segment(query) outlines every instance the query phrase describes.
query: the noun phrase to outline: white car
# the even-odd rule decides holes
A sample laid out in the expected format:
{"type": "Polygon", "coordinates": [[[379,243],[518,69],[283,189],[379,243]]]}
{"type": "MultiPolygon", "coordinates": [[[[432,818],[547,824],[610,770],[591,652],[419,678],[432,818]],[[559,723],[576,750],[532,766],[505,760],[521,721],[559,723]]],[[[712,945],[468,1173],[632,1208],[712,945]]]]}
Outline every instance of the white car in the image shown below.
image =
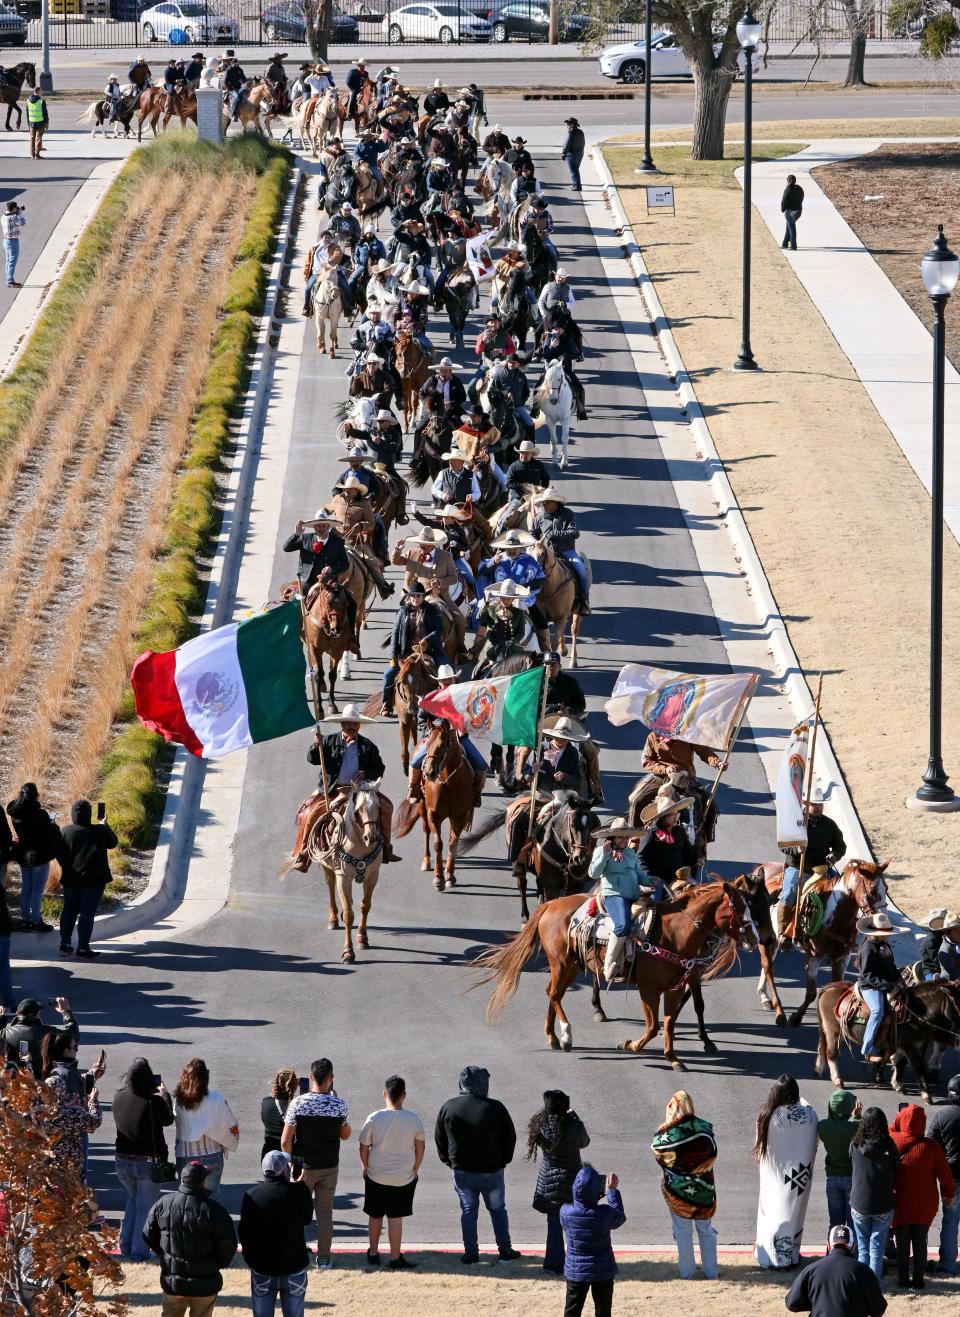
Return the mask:
{"type": "Polygon", "coordinates": [[[387,26],[389,43],[438,41],[443,44],[474,41],[491,41],[493,29],[490,22],[473,14],[466,5],[447,0],[438,0],[438,3],[414,3],[389,11],[384,20],[387,26]]]}
{"type": "Polygon", "coordinates": [[[174,31],[184,32],[184,44],[193,45],[199,42],[238,42],[240,33],[239,22],[217,12],[198,0],[184,0],[183,3],[163,2],[142,11],[140,18],[143,41],[148,43],[158,39],[165,40],[174,31]]]}
{"type": "MultiPolygon", "coordinates": [[[[644,84],[646,75],[645,64],[645,40],[607,47],[599,56],[599,71],[603,76],[616,79],[628,84],[644,84]]],[[[674,33],[668,31],[653,34],[652,41],[651,78],[692,77],[688,62],[674,33]]],[[[756,73],[760,67],[760,56],[754,52],[752,72],[756,73]]],[[[742,74],[744,70],[744,56],[742,50],[738,55],[738,72],[742,74]]],[[[718,53],[722,42],[718,40],[714,48],[718,53]]]]}

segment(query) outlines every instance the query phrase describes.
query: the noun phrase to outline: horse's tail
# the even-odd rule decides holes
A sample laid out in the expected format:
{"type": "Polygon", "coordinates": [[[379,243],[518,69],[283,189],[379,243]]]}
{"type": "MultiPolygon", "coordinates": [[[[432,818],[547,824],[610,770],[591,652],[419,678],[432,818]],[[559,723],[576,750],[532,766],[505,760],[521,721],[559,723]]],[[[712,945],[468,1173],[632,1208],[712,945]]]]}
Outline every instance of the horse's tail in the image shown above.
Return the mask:
{"type": "Polygon", "coordinates": [[[89,124],[94,120],[99,102],[95,100],[90,105],[81,117],[75,121],[79,124],[89,124]]]}
{"type": "Polygon", "coordinates": [[[415,802],[405,798],[398,807],[394,822],[394,834],[399,838],[406,836],[412,829],[415,824],[423,815],[423,802],[419,800],[415,802]]]}
{"type": "Polygon", "coordinates": [[[458,841],[457,851],[460,856],[469,854],[485,839],[491,835],[503,825],[507,812],[505,808],[495,812],[483,821],[476,830],[472,830],[469,836],[458,841]]]}
{"type": "Polygon", "coordinates": [[[421,444],[420,450],[411,458],[408,469],[409,475],[409,483],[417,489],[426,484],[430,476],[426,455],[421,444]]]}
{"type": "Polygon", "coordinates": [[[470,970],[479,976],[471,989],[484,986],[492,981],[496,984],[485,1013],[487,1021],[497,1020],[517,990],[522,969],[535,953],[539,940],[539,921],[549,907],[547,903],[536,908],[524,929],[505,944],[487,949],[474,960],[470,970]]]}

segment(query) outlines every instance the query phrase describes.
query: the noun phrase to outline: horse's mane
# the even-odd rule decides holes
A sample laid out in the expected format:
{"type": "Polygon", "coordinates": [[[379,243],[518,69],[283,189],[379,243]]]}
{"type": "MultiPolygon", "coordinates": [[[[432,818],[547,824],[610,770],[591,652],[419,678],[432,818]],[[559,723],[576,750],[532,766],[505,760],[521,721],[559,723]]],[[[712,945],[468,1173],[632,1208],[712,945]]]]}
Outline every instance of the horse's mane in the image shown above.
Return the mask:
{"type": "Polygon", "coordinates": [[[486,673],[488,679],[501,676],[514,675],[529,670],[536,665],[536,656],[525,650],[519,650],[494,662],[486,673]]]}
{"type": "MultiPolygon", "coordinates": [[[[718,931],[709,937],[706,945],[709,949],[711,941],[716,937],[717,945],[709,961],[699,972],[700,981],[713,981],[727,975],[738,961],[738,951],[736,942],[724,933],[718,931]]],[[[686,911],[688,906],[716,888],[723,890],[730,885],[721,880],[709,883],[690,887],[673,900],[663,903],[660,908],[661,917],[686,911]]]]}

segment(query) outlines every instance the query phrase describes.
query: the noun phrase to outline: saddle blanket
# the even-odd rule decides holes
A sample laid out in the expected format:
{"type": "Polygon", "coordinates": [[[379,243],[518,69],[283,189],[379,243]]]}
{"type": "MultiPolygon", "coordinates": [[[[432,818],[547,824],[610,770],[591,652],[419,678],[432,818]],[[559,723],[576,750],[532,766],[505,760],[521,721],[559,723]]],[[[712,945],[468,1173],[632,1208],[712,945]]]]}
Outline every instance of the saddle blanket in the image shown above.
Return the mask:
{"type": "MultiPolygon", "coordinates": [[[[569,936],[571,940],[575,937],[585,945],[595,943],[606,945],[613,935],[613,921],[606,913],[600,910],[596,897],[592,895],[572,916],[569,928],[569,936]]],[[[631,927],[632,937],[627,941],[626,952],[627,959],[632,961],[635,950],[634,936],[642,939],[645,935],[645,929],[654,912],[652,908],[633,920],[631,927]]]]}

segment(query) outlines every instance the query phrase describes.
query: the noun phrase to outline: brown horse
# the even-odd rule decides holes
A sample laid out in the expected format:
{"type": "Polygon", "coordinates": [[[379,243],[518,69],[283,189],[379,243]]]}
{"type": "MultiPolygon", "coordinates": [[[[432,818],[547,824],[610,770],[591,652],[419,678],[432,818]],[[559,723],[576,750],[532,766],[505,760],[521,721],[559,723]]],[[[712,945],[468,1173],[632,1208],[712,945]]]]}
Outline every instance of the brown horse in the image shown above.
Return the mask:
{"type": "Polygon", "coordinates": [[[427,378],[430,363],[427,354],[419,341],[414,335],[398,330],[396,337],[395,359],[396,369],[403,387],[403,408],[404,428],[408,431],[416,414],[419,404],[419,392],[427,378]]]}
{"type": "Polygon", "coordinates": [[[375,100],[376,84],[371,78],[365,76],[356,100],[353,116],[348,113],[351,94],[348,90],[341,90],[337,108],[341,139],[343,135],[343,127],[348,119],[353,123],[356,134],[359,136],[362,130],[376,124],[376,109],[375,100]]]}
{"type": "Polygon", "coordinates": [[[424,695],[437,689],[438,684],[434,665],[426,652],[426,641],[415,645],[410,655],[401,661],[397,674],[395,688],[395,710],[398,720],[403,773],[408,775],[411,743],[416,746],[419,699],[424,695]]]}
{"type": "Polygon", "coordinates": [[[474,804],[474,775],[461,747],[457,733],[448,721],[440,721],[431,731],[422,768],[423,796],[411,809],[405,801],[397,811],[396,830],[398,838],[407,835],[418,818],[423,822],[425,847],[421,869],[425,872],[430,870],[430,840],[432,835],[435,849],[434,886],[438,891],[449,890],[456,885],[455,864],[458,837],[472,824],[474,804]],[[448,853],[444,870],[442,825],[445,820],[449,822],[448,853]]]}
{"type": "Polygon", "coordinates": [[[355,169],[356,186],[355,200],[359,218],[361,222],[370,217],[377,218],[391,203],[386,185],[374,176],[366,162],[360,161],[355,169]]]}
{"type": "MultiPolygon", "coordinates": [[[[263,137],[265,131],[260,119],[261,112],[267,113],[273,109],[272,91],[269,83],[262,79],[251,85],[237,107],[236,116],[241,126],[241,133],[246,134],[248,127],[252,124],[256,132],[263,137]]],[[[224,105],[224,132],[227,133],[232,122],[228,107],[224,105]]]]}
{"type": "Polygon", "coordinates": [[[338,712],[335,696],[335,689],[338,664],[354,638],[349,620],[348,589],[335,578],[322,578],[316,590],[311,591],[310,605],[306,613],[306,640],[313,670],[317,678],[317,693],[321,715],[323,711],[322,696],[329,682],[329,703],[331,711],[338,712]],[[323,656],[328,656],[328,672],[325,677],[323,667],[323,656]]]}
{"type": "MultiPolygon", "coordinates": [[[[726,882],[717,882],[693,888],[659,908],[660,927],[656,953],[646,953],[637,945],[632,963],[628,965],[627,980],[638,987],[647,1027],[641,1039],[620,1043],[620,1051],[639,1052],[658,1033],[660,1003],[663,999],[664,1056],[677,1071],[686,1069],[674,1050],[675,1021],[683,1003],[690,974],[699,966],[703,981],[720,976],[734,961],[738,942],[757,945],[744,894],[726,882]],[[708,939],[718,932],[724,936],[718,950],[700,967],[700,955],[708,939]]],[[[603,944],[589,947],[582,961],[569,936],[571,917],[590,897],[574,894],[537,907],[526,927],[503,946],[489,948],[474,962],[481,975],[476,987],[493,981],[496,985],[486,1011],[487,1019],[497,1019],[517,989],[522,969],[534,954],[539,943],[547,957],[550,971],[545,1032],[551,1047],[572,1050],[572,1028],[562,1006],[562,998],[582,968],[598,977],[603,963],[603,944]],[[560,1032],[559,1041],[554,1030],[558,1020],[560,1032]]]]}
{"type": "MultiPolygon", "coordinates": [[[[551,626],[553,645],[563,657],[566,653],[566,630],[569,621],[571,637],[569,667],[577,667],[577,647],[582,614],[577,609],[576,581],[572,567],[558,555],[545,540],[540,540],[529,552],[542,566],[545,579],[538,595],[538,601],[546,614],[551,626]]],[[[590,563],[586,556],[581,554],[587,573],[588,582],[592,579],[590,563]]]]}
{"type": "MultiPolygon", "coordinates": [[[[790,1027],[799,1027],[810,1003],[817,994],[816,976],[821,961],[829,962],[832,982],[842,979],[847,960],[856,943],[856,918],[885,909],[887,902],[887,886],[883,876],[889,864],[889,860],[880,865],[854,859],[847,862],[840,877],[820,880],[814,889],[823,907],[823,922],[814,936],[804,936],[798,929],[794,945],[803,953],[806,990],[803,1002],[789,1017],[790,1027]]],[[[783,872],[783,865],[764,864],[753,870],[754,876],[762,876],[772,897],[778,895],[783,872]]],[[[769,1001],[766,991],[766,976],[762,973],[757,990],[765,1007],[769,1001]]]]}

